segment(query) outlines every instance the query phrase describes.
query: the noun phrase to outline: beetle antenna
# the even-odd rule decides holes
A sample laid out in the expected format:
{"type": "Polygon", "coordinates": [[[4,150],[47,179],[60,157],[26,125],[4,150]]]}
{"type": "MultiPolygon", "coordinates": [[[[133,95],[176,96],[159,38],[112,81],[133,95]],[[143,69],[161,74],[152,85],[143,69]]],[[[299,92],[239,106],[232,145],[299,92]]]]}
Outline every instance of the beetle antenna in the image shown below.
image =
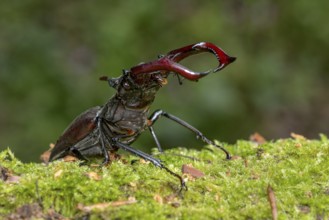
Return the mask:
{"type": "Polygon", "coordinates": [[[183,83],[182,79],[179,75],[178,73],[175,74],[177,77],[179,85],[182,85],[183,83]]]}

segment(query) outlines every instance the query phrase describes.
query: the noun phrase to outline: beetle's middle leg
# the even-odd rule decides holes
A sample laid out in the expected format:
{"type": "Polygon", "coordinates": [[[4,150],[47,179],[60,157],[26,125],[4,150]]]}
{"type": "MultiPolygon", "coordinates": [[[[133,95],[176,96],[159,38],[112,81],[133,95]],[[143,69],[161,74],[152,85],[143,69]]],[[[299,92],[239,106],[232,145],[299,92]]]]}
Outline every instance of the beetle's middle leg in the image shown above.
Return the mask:
{"type": "MultiPolygon", "coordinates": [[[[146,160],[149,161],[154,164],[154,165],[163,169],[180,180],[181,186],[180,191],[183,189],[187,190],[187,187],[185,182],[183,178],[178,174],[172,171],[167,167],[163,164],[161,160],[155,158],[150,155],[132,147],[126,144],[120,142],[115,139],[117,138],[112,138],[112,143],[112,145],[120,148],[146,160]]],[[[106,135],[109,139],[111,138],[106,135]]]]}
{"type": "Polygon", "coordinates": [[[191,125],[179,118],[162,110],[156,110],[150,117],[149,119],[150,123],[149,128],[154,139],[160,152],[161,152],[160,149],[162,150],[162,149],[158,140],[156,136],[152,127],[153,124],[162,116],[163,116],[179,124],[195,133],[197,138],[201,138],[202,141],[207,144],[212,145],[222,150],[226,155],[226,159],[231,159],[231,157],[228,151],[223,147],[214,143],[214,142],[210,140],[197,129],[191,125]]]}

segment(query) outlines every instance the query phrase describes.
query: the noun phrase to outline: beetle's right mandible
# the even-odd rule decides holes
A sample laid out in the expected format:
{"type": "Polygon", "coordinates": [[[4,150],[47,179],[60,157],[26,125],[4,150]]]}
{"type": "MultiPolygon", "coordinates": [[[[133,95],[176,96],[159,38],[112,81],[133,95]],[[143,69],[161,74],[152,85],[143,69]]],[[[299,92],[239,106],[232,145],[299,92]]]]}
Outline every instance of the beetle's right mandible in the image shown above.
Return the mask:
{"type": "Polygon", "coordinates": [[[131,68],[131,74],[136,75],[150,72],[161,71],[173,72],[178,74],[189,80],[196,80],[207,75],[211,72],[216,72],[221,70],[228,65],[237,59],[228,55],[220,48],[213,44],[208,42],[201,42],[199,43],[193,44],[171,51],[157,60],[146,63],[141,64],[131,68]],[[218,67],[211,71],[203,72],[196,72],[191,70],[180,64],[179,62],[189,56],[196,54],[202,53],[204,52],[209,52],[215,55],[219,63],[218,67]]]}

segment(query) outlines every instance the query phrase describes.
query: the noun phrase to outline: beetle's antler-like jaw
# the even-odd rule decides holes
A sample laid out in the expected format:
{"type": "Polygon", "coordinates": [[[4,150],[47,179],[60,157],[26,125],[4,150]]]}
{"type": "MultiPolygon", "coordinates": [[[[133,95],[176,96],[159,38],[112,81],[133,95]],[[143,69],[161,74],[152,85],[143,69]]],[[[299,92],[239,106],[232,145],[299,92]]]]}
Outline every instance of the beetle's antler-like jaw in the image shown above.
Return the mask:
{"type": "Polygon", "coordinates": [[[219,66],[212,71],[215,72],[219,71],[228,65],[236,60],[236,57],[232,57],[226,54],[222,49],[211,43],[207,42],[203,42],[193,45],[193,49],[198,51],[198,53],[204,52],[207,51],[213,53],[216,57],[219,63],[219,66]]]}
{"type": "Polygon", "coordinates": [[[220,48],[213,44],[208,42],[202,42],[200,43],[190,45],[171,51],[166,55],[162,56],[157,60],[135,66],[130,69],[131,75],[136,75],[144,73],[148,73],[157,71],[161,71],[174,72],[190,80],[196,80],[212,72],[216,72],[222,69],[237,59],[228,55],[220,48]],[[215,55],[219,63],[218,67],[211,71],[203,72],[196,72],[189,69],[178,63],[185,58],[192,55],[201,53],[204,52],[209,52],[215,55]]]}

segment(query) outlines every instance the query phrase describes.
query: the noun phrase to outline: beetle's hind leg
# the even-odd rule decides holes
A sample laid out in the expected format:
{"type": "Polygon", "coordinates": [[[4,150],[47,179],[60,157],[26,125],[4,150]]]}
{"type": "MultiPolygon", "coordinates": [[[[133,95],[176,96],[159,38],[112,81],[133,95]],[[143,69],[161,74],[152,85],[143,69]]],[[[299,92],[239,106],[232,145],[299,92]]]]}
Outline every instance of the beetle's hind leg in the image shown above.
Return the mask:
{"type": "Polygon", "coordinates": [[[82,163],[81,161],[80,165],[84,165],[88,163],[89,161],[89,159],[82,154],[76,147],[71,147],[69,150],[70,152],[80,160],[82,160],[82,163]]]}
{"type": "Polygon", "coordinates": [[[99,139],[101,150],[104,157],[104,159],[101,165],[102,166],[109,164],[110,160],[109,154],[107,150],[105,141],[109,143],[110,139],[107,134],[108,131],[105,129],[109,129],[108,126],[102,117],[98,117],[97,119],[97,123],[99,132],[98,140],[99,139]]]}
{"type": "Polygon", "coordinates": [[[200,138],[203,142],[207,144],[212,145],[222,150],[226,155],[226,159],[231,159],[231,156],[229,152],[223,147],[214,143],[214,142],[210,140],[197,129],[191,125],[179,118],[162,110],[157,110],[150,116],[149,120],[149,124],[150,122],[149,128],[154,139],[155,140],[159,150],[162,149],[158,140],[157,137],[156,137],[153,129],[152,126],[161,116],[163,116],[179,124],[188,129],[194,133],[195,133],[197,138],[200,138]],[[159,147],[160,145],[160,149],[159,147]]]}
{"type": "MultiPolygon", "coordinates": [[[[91,143],[88,144],[84,143],[86,144],[77,145],[73,146],[68,149],[68,155],[72,155],[82,161],[80,165],[84,165],[88,163],[90,161],[88,158],[88,156],[93,156],[100,155],[104,154],[102,153],[100,144],[98,143],[91,144],[91,143]]],[[[89,142],[92,139],[88,139],[89,142]]]]}
{"type": "Polygon", "coordinates": [[[104,159],[101,165],[101,166],[105,166],[105,165],[109,164],[110,160],[109,154],[105,145],[105,136],[101,131],[100,134],[100,141],[102,153],[104,157],[104,159]]]}

